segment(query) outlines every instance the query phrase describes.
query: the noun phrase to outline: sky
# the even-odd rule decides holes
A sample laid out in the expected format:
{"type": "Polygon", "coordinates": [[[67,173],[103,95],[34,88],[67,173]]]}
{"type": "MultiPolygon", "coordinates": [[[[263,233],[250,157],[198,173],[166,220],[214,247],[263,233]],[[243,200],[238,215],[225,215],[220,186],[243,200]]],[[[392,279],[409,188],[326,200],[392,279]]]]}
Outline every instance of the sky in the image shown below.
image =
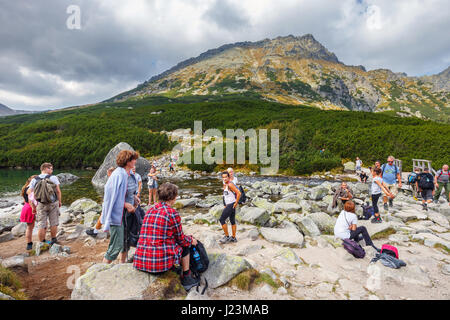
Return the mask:
{"type": "Polygon", "coordinates": [[[450,66],[450,5],[448,0],[222,0],[129,0],[125,1],[99,0],[0,0],[0,102],[16,110],[44,110],[99,102],[130,89],[186,59],[197,56],[207,50],[238,41],[255,41],[289,35],[300,36],[310,33],[346,65],[364,65],[367,70],[386,68],[413,76],[437,74],[450,66]]]}

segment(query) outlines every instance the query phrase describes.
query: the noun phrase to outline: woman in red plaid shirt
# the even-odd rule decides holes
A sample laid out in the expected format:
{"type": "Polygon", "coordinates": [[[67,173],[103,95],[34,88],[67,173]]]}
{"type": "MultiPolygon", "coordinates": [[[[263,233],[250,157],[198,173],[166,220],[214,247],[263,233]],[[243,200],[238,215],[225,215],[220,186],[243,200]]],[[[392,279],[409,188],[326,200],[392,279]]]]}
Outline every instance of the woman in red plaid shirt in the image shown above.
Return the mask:
{"type": "Polygon", "coordinates": [[[178,194],[178,187],[169,183],[165,183],[157,189],[159,202],[149,209],[143,221],[142,227],[133,262],[135,268],[139,270],[151,273],[162,273],[181,263],[182,269],[181,282],[185,289],[187,290],[199,284],[199,280],[192,277],[189,269],[190,245],[197,245],[197,240],[190,236],[185,235],[182,230],[181,219],[177,211],[172,207],[178,194]]]}

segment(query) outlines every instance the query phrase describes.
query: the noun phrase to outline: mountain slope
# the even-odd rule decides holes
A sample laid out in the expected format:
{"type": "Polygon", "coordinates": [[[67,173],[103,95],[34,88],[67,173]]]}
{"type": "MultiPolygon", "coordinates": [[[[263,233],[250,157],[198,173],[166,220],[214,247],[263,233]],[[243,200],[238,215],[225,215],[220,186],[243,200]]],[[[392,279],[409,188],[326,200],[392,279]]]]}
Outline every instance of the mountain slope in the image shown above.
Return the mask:
{"type": "Polygon", "coordinates": [[[16,115],[20,114],[33,113],[32,111],[14,110],[0,103],[0,117],[5,116],[16,115]]]}
{"type": "Polygon", "coordinates": [[[362,66],[348,66],[339,61],[335,54],[328,50],[308,33],[300,37],[288,36],[254,42],[242,42],[226,45],[208,51],[195,58],[189,59],[139,85],[138,87],[107,100],[109,102],[140,98],[151,95],[164,95],[168,97],[178,97],[192,95],[221,95],[235,93],[259,93],[265,99],[288,104],[306,104],[325,109],[356,110],[361,111],[394,111],[401,116],[412,116],[446,122],[450,122],[450,113],[449,68],[437,75],[424,77],[409,77],[403,73],[395,73],[386,69],[368,71],[362,66]]]}

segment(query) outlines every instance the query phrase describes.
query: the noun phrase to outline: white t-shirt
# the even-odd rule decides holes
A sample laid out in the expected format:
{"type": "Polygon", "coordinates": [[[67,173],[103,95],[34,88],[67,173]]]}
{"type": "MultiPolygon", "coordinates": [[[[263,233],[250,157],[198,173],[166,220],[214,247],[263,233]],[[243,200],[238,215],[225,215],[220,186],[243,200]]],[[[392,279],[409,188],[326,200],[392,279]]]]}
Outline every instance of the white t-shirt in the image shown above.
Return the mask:
{"type": "Polygon", "coordinates": [[[350,225],[354,224],[356,225],[358,220],[356,214],[342,210],[337,219],[334,229],[334,233],[335,237],[342,239],[349,239],[350,237],[350,231],[349,229],[350,225]]]}
{"type": "MultiPolygon", "coordinates": [[[[56,175],[51,175],[50,179],[48,179],[56,185],[59,185],[60,183],[58,177],[54,176],[56,175]]],[[[30,184],[29,188],[34,190],[34,188],[37,182],[35,177],[30,183],[30,184]]],[[[48,175],[46,174],[41,174],[38,176],[42,179],[43,179],[48,175]]]]}
{"type": "Polygon", "coordinates": [[[381,183],[383,182],[382,178],[377,176],[378,177],[373,178],[373,180],[371,186],[371,194],[373,195],[380,194],[382,191],[381,187],[374,181],[379,181],[381,183]]]}
{"type": "Polygon", "coordinates": [[[356,167],[361,167],[362,161],[360,160],[356,160],[356,167]]]}

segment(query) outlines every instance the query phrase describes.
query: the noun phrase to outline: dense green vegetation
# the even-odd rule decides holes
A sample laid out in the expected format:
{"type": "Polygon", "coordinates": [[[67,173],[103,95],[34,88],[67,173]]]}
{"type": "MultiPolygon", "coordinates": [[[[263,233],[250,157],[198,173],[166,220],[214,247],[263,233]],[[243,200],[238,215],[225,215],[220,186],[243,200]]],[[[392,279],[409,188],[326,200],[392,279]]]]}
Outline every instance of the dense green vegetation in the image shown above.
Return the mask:
{"type": "Polygon", "coordinates": [[[193,128],[194,120],[203,120],[202,129],[217,128],[225,134],[225,129],[276,128],[280,130],[280,168],[298,174],[331,169],[341,165],[341,159],[354,159],[357,155],[367,164],[379,159],[384,161],[390,153],[403,161],[405,170],[411,169],[411,158],[432,159],[434,169],[449,161],[450,147],[449,143],[450,125],[410,118],[395,117],[390,113],[379,113],[336,111],[325,111],[310,107],[286,105],[260,100],[258,95],[189,96],[177,99],[160,96],[114,103],[108,102],[85,108],[69,109],[56,112],[13,116],[0,119],[0,166],[37,166],[48,160],[58,167],[98,166],[110,148],[121,141],[126,141],[145,156],[158,154],[171,148],[166,136],[158,133],[163,130],[170,131],[180,128],[193,128]],[[327,151],[323,154],[318,154],[321,147],[327,151]],[[156,111],[164,111],[160,114],[150,114],[156,111]]]}

